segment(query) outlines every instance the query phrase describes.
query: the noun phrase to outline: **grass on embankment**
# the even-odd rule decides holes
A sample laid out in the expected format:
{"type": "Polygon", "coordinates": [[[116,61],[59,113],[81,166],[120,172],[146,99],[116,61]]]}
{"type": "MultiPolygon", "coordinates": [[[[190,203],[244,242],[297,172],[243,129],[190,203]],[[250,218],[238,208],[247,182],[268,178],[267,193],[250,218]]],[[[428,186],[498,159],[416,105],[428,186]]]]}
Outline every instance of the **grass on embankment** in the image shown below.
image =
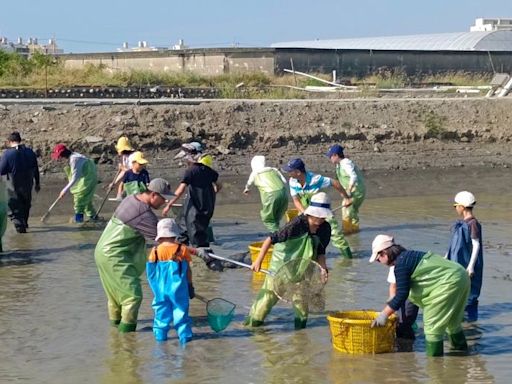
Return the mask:
{"type": "MultiPolygon", "coordinates": [[[[134,70],[126,71],[113,71],[101,65],[87,65],[81,69],[66,69],[63,64],[51,56],[35,53],[28,60],[18,55],[0,51],[0,88],[52,88],[78,86],[133,87],[171,86],[178,87],[214,87],[220,90],[221,97],[228,98],[306,98],[310,94],[292,87],[320,86],[325,84],[317,80],[296,75],[270,76],[260,72],[205,76],[192,73],[175,73],[134,70]]],[[[419,85],[451,84],[456,86],[467,85],[488,85],[491,78],[491,74],[476,74],[459,72],[434,75],[408,76],[399,70],[379,69],[376,73],[362,78],[345,79],[350,83],[362,86],[363,90],[373,86],[378,89],[391,88],[404,88],[419,85]]],[[[316,76],[326,80],[332,80],[330,75],[320,74],[316,76]]]]}

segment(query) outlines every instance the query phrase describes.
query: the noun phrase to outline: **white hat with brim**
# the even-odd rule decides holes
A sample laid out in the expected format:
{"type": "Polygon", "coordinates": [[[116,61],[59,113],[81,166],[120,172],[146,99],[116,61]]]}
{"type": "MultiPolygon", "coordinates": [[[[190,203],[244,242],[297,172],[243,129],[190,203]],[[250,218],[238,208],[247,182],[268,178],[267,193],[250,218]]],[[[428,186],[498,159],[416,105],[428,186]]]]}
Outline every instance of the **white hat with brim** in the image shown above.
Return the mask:
{"type": "Polygon", "coordinates": [[[180,236],[180,228],[176,223],[174,219],[165,218],[159,221],[157,225],[157,236],[154,241],[158,241],[161,238],[174,238],[180,236]]]}
{"type": "Polygon", "coordinates": [[[394,239],[391,235],[380,234],[375,237],[375,238],[372,243],[372,253],[369,262],[372,263],[376,261],[378,253],[390,247],[395,244],[394,239]]]}
{"type": "Polygon", "coordinates": [[[333,214],[330,208],[330,200],[326,193],[320,192],[311,197],[311,201],[309,205],[304,212],[304,214],[320,218],[327,218],[332,216],[333,214]]]}

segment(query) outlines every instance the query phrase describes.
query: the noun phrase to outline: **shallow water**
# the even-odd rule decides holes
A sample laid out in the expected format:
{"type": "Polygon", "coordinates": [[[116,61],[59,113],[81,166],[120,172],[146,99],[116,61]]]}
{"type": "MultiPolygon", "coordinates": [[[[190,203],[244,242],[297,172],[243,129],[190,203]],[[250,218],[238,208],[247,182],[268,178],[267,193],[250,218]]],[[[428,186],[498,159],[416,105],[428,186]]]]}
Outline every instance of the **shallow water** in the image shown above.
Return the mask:
{"type": "MultiPolygon", "coordinates": [[[[277,305],[269,315],[267,325],[253,332],[240,325],[261,283],[249,270],[232,269],[220,274],[206,270],[197,262],[194,271],[195,291],[209,298],[222,297],[237,304],[235,319],[225,331],[216,334],[209,328],[205,316],[205,304],[197,300],[192,301],[191,314],[194,320],[195,339],[184,348],[180,347],[172,330],[168,343],[156,344],[152,334],[151,292],[144,281],[145,298],[140,312],[138,330],[135,334],[121,335],[108,324],[105,298],[94,262],[93,251],[100,233],[100,229],[78,229],[67,223],[64,208],[71,210],[70,202],[62,205],[44,226],[38,219],[53,197],[49,194],[37,197],[29,234],[17,235],[10,226],[4,238],[4,253],[0,255],[0,381],[65,383],[74,382],[128,383],[205,382],[239,383],[324,382],[345,383],[402,382],[479,383],[508,381],[512,351],[512,267],[509,261],[512,251],[512,195],[508,173],[502,173],[475,189],[479,203],[475,213],[483,224],[485,252],[484,286],[481,298],[481,320],[465,327],[471,348],[469,356],[450,354],[443,358],[425,358],[422,331],[409,352],[362,356],[344,355],[332,349],[326,315],[311,315],[307,330],[293,330],[293,312],[287,305],[277,305]]],[[[402,189],[397,193],[391,191],[386,195],[401,196],[368,198],[362,209],[361,233],[347,237],[357,256],[349,261],[339,259],[333,247],[328,251],[329,282],[326,288],[328,310],[381,309],[387,297],[387,267],[367,263],[371,241],[378,232],[393,233],[399,242],[411,249],[432,250],[444,254],[449,238],[449,228],[455,217],[450,202],[454,193],[438,193],[435,184],[439,181],[420,179],[430,187],[420,197],[402,189]]],[[[258,203],[218,205],[213,225],[217,243],[213,248],[219,254],[228,255],[246,251],[248,243],[264,238],[264,229],[259,220],[258,203]]],[[[467,181],[472,185],[478,185],[479,177],[467,181]]]]}

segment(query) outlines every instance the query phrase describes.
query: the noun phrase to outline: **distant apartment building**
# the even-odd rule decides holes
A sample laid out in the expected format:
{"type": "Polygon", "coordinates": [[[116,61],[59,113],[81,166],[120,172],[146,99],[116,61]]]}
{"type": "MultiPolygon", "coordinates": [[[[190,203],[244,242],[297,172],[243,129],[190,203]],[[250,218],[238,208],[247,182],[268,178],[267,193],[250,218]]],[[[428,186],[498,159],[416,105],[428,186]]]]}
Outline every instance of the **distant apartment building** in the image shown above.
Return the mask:
{"type": "Polygon", "coordinates": [[[60,49],[57,44],[55,39],[49,39],[47,44],[40,44],[37,38],[29,38],[25,43],[21,37],[20,37],[14,42],[9,41],[7,37],[0,37],[0,50],[11,53],[17,53],[23,56],[28,56],[35,52],[40,52],[46,54],[60,54],[64,53],[63,49],[60,49]]]}
{"type": "Polygon", "coordinates": [[[475,25],[471,26],[470,29],[471,32],[494,31],[503,30],[512,30],[512,18],[476,18],[475,21],[475,25]]]}

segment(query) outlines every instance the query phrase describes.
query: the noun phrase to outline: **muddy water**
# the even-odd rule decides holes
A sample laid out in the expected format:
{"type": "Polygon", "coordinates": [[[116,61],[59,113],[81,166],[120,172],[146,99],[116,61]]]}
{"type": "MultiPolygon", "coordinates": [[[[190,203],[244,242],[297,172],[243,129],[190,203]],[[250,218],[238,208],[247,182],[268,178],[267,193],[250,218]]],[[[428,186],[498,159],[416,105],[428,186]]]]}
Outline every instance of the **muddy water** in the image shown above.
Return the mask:
{"type": "MultiPolygon", "coordinates": [[[[173,331],[169,342],[156,344],[152,335],[151,292],[144,282],[145,298],[141,309],[137,334],[121,335],[108,325],[105,300],[92,255],[101,230],[93,228],[79,230],[69,225],[62,206],[44,226],[37,219],[54,195],[38,195],[29,235],[17,235],[10,227],[4,238],[4,253],[0,257],[0,382],[76,382],[126,383],[207,382],[239,383],[326,382],[341,383],[408,382],[428,383],[435,382],[465,383],[508,382],[512,353],[511,299],[512,266],[509,261],[512,253],[512,193],[510,189],[510,173],[498,173],[493,178],[488,175],[485,184],[479,184],[480,176],[474,175],[468,181],[480,200],[476,212],[484,227],[485,259],[484,286],[481,298],[481,318],[478,323],[465,326],[472,351],[469,356],[449,355],[443,358],[427,359],[422,334],[412,346],[412,351],[369,356],[347,356],[332,350],[326,315],[311,315],[307,330],[293,331],[293,312],[285,305],[278,305],[272,311],[265,327],[252,332],[240,325],[261,282],[247,270],[233,269],[220,274],[207,271],[197,262],[194,270],[196,291],[209,298],[222,297],[237,304],[236,316],[230,327],[217,335],[210,330],[205,317],[205,304],[193,299],[191,311],[196,338],[185,348],[180,348],[173,331]]],[[[352,261],[341,261],[333,248],[329,248],[330,281],[327,286],[327,310],[342,310],[370,308],[381,309],[387,296],[386,267],[367,263],[371,240],[378,232],[391,232],[407,248],[445,252],[449,236],[449,225],[455,218],[450,202],[455,191],[440,191],[438,180],[421,178],[423,194],[417,195],[418,185],[410,175],[411,186],[385,192],[386,180],[377,180],[380,190],[367,200],[362,210],[361,233],[347,237],[357,255],[352,261]]],[[[214,230],[218,244],[213,247],[218,254],[229,255],[246,250],[248,243],[263,238],[264,230],[259,221],[257,204],[219,204],[214,221],[214,230]]]]}

